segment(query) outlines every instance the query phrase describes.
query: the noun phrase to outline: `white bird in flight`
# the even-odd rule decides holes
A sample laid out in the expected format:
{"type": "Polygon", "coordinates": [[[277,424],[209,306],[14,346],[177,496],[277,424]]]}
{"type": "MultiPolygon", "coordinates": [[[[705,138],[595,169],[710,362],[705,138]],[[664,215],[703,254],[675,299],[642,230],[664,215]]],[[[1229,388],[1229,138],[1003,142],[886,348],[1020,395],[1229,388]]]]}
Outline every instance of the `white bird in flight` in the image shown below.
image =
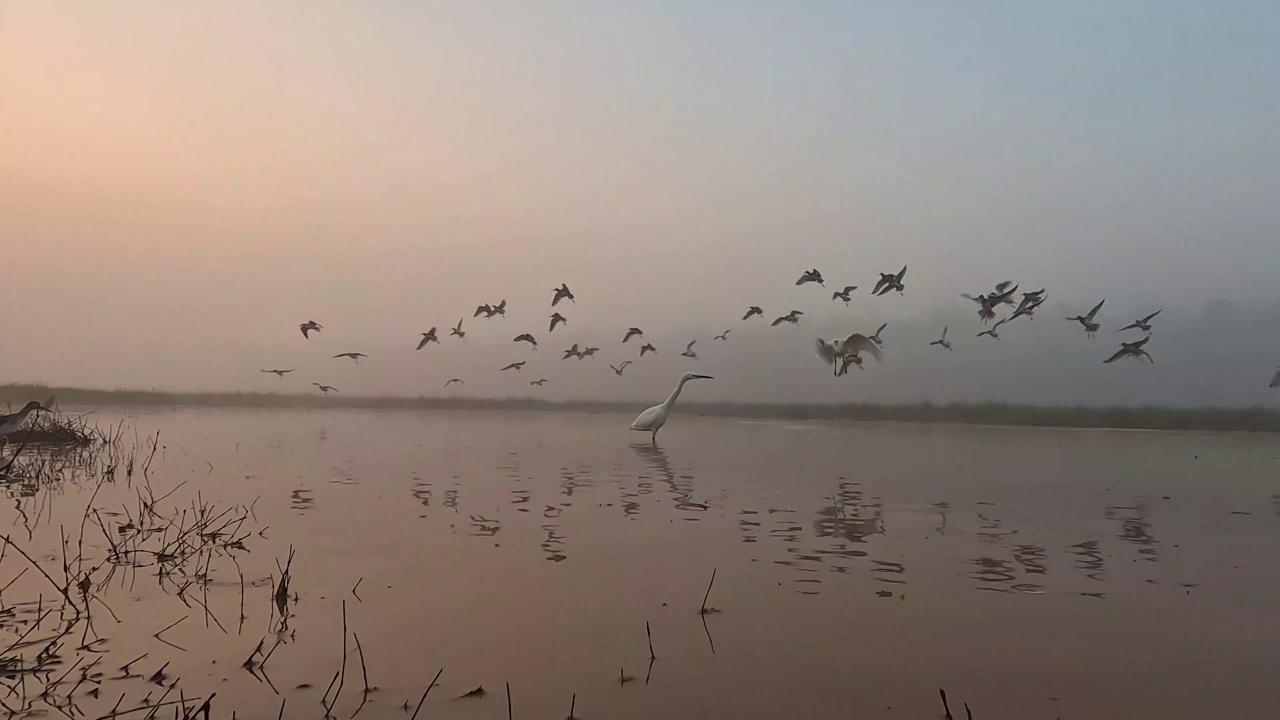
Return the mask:
{"type": "Polygon", "coordinates": [[[851,293],[857,290],[857,286],[846,286],[843,290],[839,291],[833,292],[832,299],[834,301],[838,299],[843,301],[847,306],[851,299],[851,293]]]}
{"type": "Polygon", "coordinates": [[[887,322],[882,324],[872,336],[870,336],[870,340],[880,347],[883,347],[883,342],[880,336],[882,332],[887,326],[887,322]]]}
{"type": "Polygon", "coordinates": [[[465,339],[466,332],[462,330],[463,318],[460,318],[459,322],[455,327],[451,329],[450,336],[455,336],[461,339],[465,339]]]}
{"type": "Polygon", "coordinates": [[[309,332],[314,331],[318,332],[323,330],[323,327],[313,320],[299,325],[299,328],[305,338],[309,339],[309,332]]]}
{"type": "Polygon", "coordinates": [[[833,375],[838,376],[845,375],[850,364],[862,367],[861,351],[865,351],[871,354],[878,362],[882,362],[883,355],[879,347],[869,338],[859,333],[854,333],[842,340],[838,339],[833,340],[829,343],[821,338],[816,339],[815,347],[819,358],[833,367],[833,375]]]}
{"type": "Polygon", "coordinates": [[[688,358],[696,359],[697,357],[696,353],[693,351],[693,347],[696,342],[696,340],[689,342],[685,351],[681,355],[688,358]]]}
{"type": "Polygon", "coordinates": [[[656,447],[656,436],[658,432],[665,424],[684,386],[688,381],[696,379],[713,379],[712,376],[688,372],[683,374],[678,383],[668,397],[663,403],[649,408],[639,414],[630,426],[630,430],[651,432],[651,441],[656,447]]]}
{"type": "Polygon", "coordinates": [[[622,376],[624,371],[626,367],[633,363],[633,361],[627,360],[622,362],[619,366],[613,366],[611,363],[610,367],[618,376],[622,376]]]}
{"type": "Polygon", "coordinates": [[[1094,335],[1100,328],[1100,324],[1094,321],[1096,315],[1105,302],[1105,297],[1086,315],[1065,318],[1070,321],[1078,321],[1084,328],[1088,337],[1094,337],[1094,335]]]}
{"type": "Polygon", "coordinates": [[[714,337],[715,340],[726,341],[728,336],[732,329],[727,329],[721,334],[714,337]]]}
{"type": "Polygon", "coordinates": [[[944,326],[944,330],[940,339],[930,343],[931,346],[938,345],[950,351],[954,351],[952,345],[947,339],[947,334],[948,328],[944,326]]]}

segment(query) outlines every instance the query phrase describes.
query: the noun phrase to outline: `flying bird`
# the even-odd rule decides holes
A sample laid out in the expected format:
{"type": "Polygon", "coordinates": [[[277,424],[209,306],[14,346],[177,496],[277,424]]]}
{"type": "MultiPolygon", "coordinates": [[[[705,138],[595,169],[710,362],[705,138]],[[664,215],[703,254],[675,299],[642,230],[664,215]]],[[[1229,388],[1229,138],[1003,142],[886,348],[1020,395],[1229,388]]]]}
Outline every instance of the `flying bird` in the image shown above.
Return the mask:
{"type": "Polygon", "coordinates": [[[812,282],[819,284],[820,286],[824,286],[824,278],[816,268],[803,272],[801,277],[794,283],[799,286],[812,282]]]}
{"type": "Polygon", "coordinates": [[[894,289],[901,294],[904,290],[903,280],[907,271],[907,266],[905,265],[897,274],[889,274],[881,273],[881,278],[876,284],[873,289],[872,294],[876,296],[882,296],[894,289]]]}
{"type": "Polygon", "coordinates": [[[1162,312],[1162,309],[1155,312],[1132,323],[1116,331],[1119,332],[1130,329],[1139,329],[1150,334],[1151,330],[1150,321],[1162,312]]]}
{"type": "Polygon", "coordinates": [[[330,392],[339,392],[335,387],[318,383],[311,383],[317,387],[320,391],[326,395],[330,392]]]}
{"type": "Polygon", "coordinates": [[[998,321],[990,328],[977,334],[976,337],[988,336],[999,341],[999,336],[997,333],[997,328],[1009,321],[1006,319],[998,321]]]}
{"type": "Polygon", "coordinates": [[[549,381],[542,377],[541,379],[530,382],[530,386],[538,386],[540,387],[545,385],[549,381]]]}
{"type": "Polygon", "coordinates": [[[364,354],[357,352],[345,352],[333,356],[333,358],[350,358],[358,364],[360,358],[368,356],[364,354]]]}
{"type": "Polygon", "coordinates": [[[33,411],[39,411],[52,412],[49,408],[36,401],[30,401],[24,405],[22,409],[15,413],[10,414],[0,415],[0,438],[6,437],[15,433],[20,429],[27,418],[33,411]]]}
{"type": "Polygon", "coordinates": [[[880,337],[881,333],[887,326],[887,322],[882,324],[872,336],[870,336],[870,340],[880,347],[883,347],[883,343],[880,337]]]}
{"type": "Polygon", "coordinates": [[[689,372],[682,375],[678,383],[666,400],[660,404],[649,408],[639,414],[630,426],[630,430],[651,432],[651,441],[656,447],[656,436],[658,432],[665,424],[684,386],[688,381],[696,379],[714,379],[710,375],[701,375],[689,372]]]}
{"type": "Polygon", "coordinates": [[[647,353],[656,353],[656,348],[651,344],[647,343],[642,345],[640,349],[640,357],[643,357],[647,353]]]}
{"type": "Polygon", "coordinates": [[[804,314],[803,312],[796,310],[792,310],[786,315],[777,318],[771,323],[771,327],[775,327],[784,322],[792,324],[798,324],[800,316],[804,314]]]}
{"type": "Polygon", "coordinates": [[[549,332],[553,332],[558,325],[563,324],[567,324],[567,319],[557,312],[550,317],[549,332]]]}
{"type": "Polygon", "coordinates": [[[622,340],[622,343],[626,343],[633,337],[641,337],[643,340],[643,332],[640,328],[632,327],[626,331],[622,340]]]}
{"type": "Polygon", "coordinates": [[[833,340],[829,343],[821,338],[816,339],[815,346],[819,358],[833,367],[833,376],[840,376],[845,375],[850,364],[856,365],[861,369],[863,363],[860,353],[865,351],[872,355],[878,362],[882,362],[883,353],[877,345],[869,338],[859,333],[854,333],[842,340],[838,339],[833,340]]]}
{"type": "Polygon", "coordinates": [[[537,349],[538,343],[534,336],[528,333],[524,333],[513,338],[513,342],[525,342],[529,343],[535,352],[537,349]]]}
{"type": "Polygon", "coordinates": [[[465,384],[463,380],[459,378],[454,378],[447,381],[444,385],[445,388],[449,387],[451,384],[456,383],[461,384],[465,384]]]}
{"type": "Polygon", "coordinates": [[[1013,306],[1012,296],[1016,293],[1019,286],[1015,285],[1011,288],[1000,290],[1000,286],[1006,286],[1008,283],[1002,283],[997,286],[997,292],[988,295],[988,301],[993,308],[1002,304],[1013,306]]]}
{"type": "Polygon", "coordinates": [[[857,290],[857,286],[846,286],[842,291],[833,292],[832,299],[834,301],[838,299],[843,301],[847,306],[851,299],[850,294],[857,290]]]}
{"type": "Polygon", "coordinates": [[[554,296],[551,304],[554,308],[562,299],[567,299],[576,304],[576,300],[575,297],[566,284],[563,283],[559,288],[553,289],[554,296]]]}
{"type": "Polygon", "coordinates": [[[488,303],[477,306],[473,317],[478,317],[483,314],[487,317],[492,317],[493,309],[488,303]]]}
{"type": "Polygon", "coordinates": [[[571,357],[580,357],[579,344],[575,343],[572,347],[564,351],[562,359],[567,359],[571,357]]]}
{"type": "Polygon", "coordinates": [[[731,329],[727,329],[722,334],[714,336],[714,340],[727,341],[727,337],[731,331],[731,329]]]}
{"type": "Polygon", "coordinates": [[[1121,343],[1121,348],[1103,363],[1108,364],[1123,358],[1130,357],[1140,360],[1144,358],[1154,364],[1154,360],[1144,347],[1150,340],[1150,335],[1141,340],[1131,343],[1121,343]]]}
{"type": "Polygon", "coordinates": [[[313,320],[299,325],[300,330],[305,338],[309,339],[309,332],[314,331],[318,332],[323,330],[322,326],[313,320]]]}
{"type": "Polygon", "coordinates": [[[279,378],[283,378],[285,374],[293,372],[293,369],[287,369],[283,370],[279,369],[272,369],[268,370],[262,370],[259,372],[266,373],[271,373],[276,374],[279,378]]]}
{"type": "Polygon", "coordinates": [[[505,316],[507,302],[504,298],[500,303],[491,307],[486,315],[486,318],[490,318],[494,316],[505,316]]]}
{"type": "Polygon", "coordinates": [[[619,366],[613,366],[611,363],[610,367],[618,376],[622,376],[624,371],[626,367],[634,362],[627,360],[622,362],[619,366]]]}
{"type": "Polygon", "coordinates": [[[429,343],[434,342],[440,344],[436,334],[437,330],[437,327],[432,327],[429,331],[421,334],[422,337],[415,350],[421,350],[429,343]]]}
{"type": "Polygon", "coordinates": [[[696,342],[696,340],[689,342],[685,351],[681,355],[688,358],[696,359],[697,357],[696,353],[693,351],[693,347],[696,342]]]}
{"type": "Polygon", "coordinates": [[[1094,337],[1094,335],[1100,328],[1100,324],[1093,321],[1096,315],[1105,302],[1105,297],[1086,315],[1065,318],[1070,321],[1078,321],[1084,328],[1088,337],[1094,337]]]}
{"type": "Polygon", "coordinates": [[[935,345],[943,347],[949,351],[953,351],[952,344],[947,339],[947,334],[948,328],[944,326],[944,330],[940,339],[930,343],[931,347],[935,345]]]}
{"type": "Polygon", "coordinates": [[[466,332],[462,330],[463,318],[460,318],[459,323],[455,327],[451,329],[450,336],[455,336],[461,339],[465,339],[466,332]]]}
{"type": "Polygon", "coordinates": [[[1279,366],[1275,375],[1269,384],[1269,388],[1275,388],[1280,387],[1280,368],[1279,366]]]}
{"type": "Polygon", "coordinates": [[[520,372],[527,361],[521,361],[519,362],[514,362],[500,369],[500,372],[513,369],[520,372]]]}
{"type": "Polygon", "coordinates": [[[592,357],[601,349],[597,347],[587,347],[580,352],[577,359],[582,359],[588,357],[592,357]]]}
{"type": "Polygon", "coordinates": [[[1024,316],[1034,319],[1034,311],[1044,304],[1046,300],[1043,289],[1034,293],[1023,293],[1023,299],[1008,320],[1012,320],[1024,316]]]}
{"type": "Polygon", "coordinates": [[[750,306],[748,310],[741,320],[745,321],[754,316],[763,316],[763,311],[760,307],[756,306],[750,306]]]}

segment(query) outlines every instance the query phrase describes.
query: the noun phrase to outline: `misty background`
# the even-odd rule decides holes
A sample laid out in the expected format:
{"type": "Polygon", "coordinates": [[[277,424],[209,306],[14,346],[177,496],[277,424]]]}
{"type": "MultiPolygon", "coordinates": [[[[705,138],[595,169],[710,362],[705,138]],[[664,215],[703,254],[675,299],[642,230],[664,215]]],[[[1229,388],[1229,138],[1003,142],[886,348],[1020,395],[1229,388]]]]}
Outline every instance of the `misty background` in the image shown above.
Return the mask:
{"type": "Polygon", "coordinates": [[[176,390],[310,391],[314,380],[349,394],[436,395],[451,376],[468,381],[457,395],[659,400],[686,368],[718,376],[689,390],[700,399],[769,402],[995,400],[1055,404],[1280,405],[1280,394],[1265,387],[1280,361],[1280,47],[1274,41],[1280,7],[1272,3],[885,4],[830,2],[748,7],[728,0],[698,3],[526,2],[274,2],[261,4],[8,2],[0,5],[0,209],[1,382],[176,390]],[[1001,341],[973,338],[982,327],[961,292],[979,294],[1005,278],[1050,296],[1035,318],[1001,327],[1001,341]],[[886,362],[835,380],[813,354],[813,339],[873,331],[884,321],[886,362]],[[1157,364],[1101,364],[1119,344],[1114,329],[1163,306],[1149,347],[1157,364]],[[565,328],[546,333],[551,290],[566,281],[578,297],[565,328]],[[639,343],[618,344],[632,324],[660,349],[617,378],[605,365],[636,356],[639,343]],[[869,297],[875,278],[909,264],[904,296],[869,297]],[[1084,313],[1103,296],[1102,330],[1094,340],[1063,317],[1084,313]],[[506,319],[471,319],[476,304],[509,300],[506,319]],[[595,360],[558,360],[572,342],[602,347],[595,360]],[[811,266],[825,273],[828,289],[793,284],[811,266]],[[420,333],[435,325],[444,344],[413,352],[420,333]],[[849,308],[830,300],[831,288],[861,286],[849,308]],[[766,327],[791,308],[807,312],[799,326],[766,327]],[[326,329],[306,342],[296,325],[314,318],[326,329]],[[928,346],[947,324],[956,353],[928,346]],[[450,341],[446,330],[465,315],[468,340],[450,341]],[[523,331],[539,337],[538,353],[510,340],[523,331]],[[349,350],[370,355],[358,365],[329,356],[349,350]],[[747,305],[762,305],[767,318],[739,321],[747,305]],[[528,359],[524,373],[496,373],[505,363],[528,359]],[[698,361],[677,356],[696,337],[698,361]],[[297,368],[285,381],[258,370],[297,368]]]}

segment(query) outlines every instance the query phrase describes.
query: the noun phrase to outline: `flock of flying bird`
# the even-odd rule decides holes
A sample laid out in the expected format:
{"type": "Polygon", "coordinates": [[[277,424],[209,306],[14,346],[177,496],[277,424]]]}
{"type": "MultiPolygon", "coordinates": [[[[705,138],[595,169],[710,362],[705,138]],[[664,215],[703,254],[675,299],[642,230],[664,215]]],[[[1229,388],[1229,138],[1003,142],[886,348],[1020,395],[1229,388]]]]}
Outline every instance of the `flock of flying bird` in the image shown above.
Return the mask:
{"type": "MultiPolygon", "coordinates": [[[[1022,317],[1033,319],[1036,312],[1047,300],[1046,289],[1019,293],[1019,286],[1008,280],[997,284],[991,291],[975,296],[966,293],[961,296],[976,304],[978,319],[988,327],[975,335],[999,341],[1001,328],[1022,317]],[[1002,308],[1013,308],[1006,317],[998,318],[1002,308]]],[[[884,323],[871,335],[854,333],[842,339],[816,339],[816,355],[832,368],[833,376],[845,376],[851,365],[862,369],[864,353],[882,363],[884,323]]],[[[1147,348],[1151,339],[1152,322],[1162,311],[1158,310],[1114,331],[1141,331],[1145,336],[1132,342],[1121,342],[1119,348],[1102,362],[1111,363],[1125,359],[1155,362],[1147,348]]],[[[686,372],[666,402],[645,411],[632,425],[632,429],[649,431],[656,435],[685,383],[690,380],[710,377],[686,372]]],[[[557,308],[563,300],[576,305],[576,298],[566,283],[552,290],[548,335],[570,322],[557,308]]],[[[882,297],[892,292],[904,294],[907,266],[894,273],[882,273],[870,292],[873,297],[882,297]]],[[[1098,315],[1105,302],[1104,298],[1086,314],[1065,318],[1081,325],[1087,337],[1093,338],[1102,327],[1098,315]]],[[[625,345],[634,339],[640,340],[638,359],[657,352],[655,345],[644,341],[644,330],[631,326],[622,335],[621,344],[625,345]]],[[[561,360],[592,358],[602,348],[576,343],[562,352],[561,360]]],[[[476,308],[472,318],[506,317],[507,303],[505,299],[495,304],[482,304],[476,308]]],[[[803,271],[795,286],[814,284],[825,288],[825,279],[817,268],[803,271]]],[[[791,310],[768,323],[772,328],[785,324],[797,325],[804,314],[801,310],[791,310]]],[[[859,286],[848,285],[832,293],[831,300],[848,304],[859,286]]],[[[432,343],[440,344],[436,326],[421,334],[416,350],[422,350],[432,343]]],[[[513,342],[527,344],[531,351],[537,351],[540,343],[534,334],[526,332],[515,336],[513,342]]],[[[940,337],[929,344],[952,352],[954,348],[948,337],[949,327],[944,327],[940,337]]],[[[324,329],[318,322],[309,321],[298,326],[304,338],[324,329]]],[[[748,308],[741,321],[765,316],[763,308],[753,305],[748,308]]],[[[465,340],[464,317],[448,333],[453,338],[465,340]]],[[[619,376],[637,361],[629,359],[608,367],[619,376]]],[[[501,367],[498,372],[521,371],[528,362],[522,359],[501,367]]],[[[698,357],[695,347],[697,340],[691,340],[680,355],[694,360],[698,357]]],[[[344,352],[334,356],[358,362],[367,355],[359,352],[344,352]]],[[[319,383],[311,383],[323,393],[336,392],[337,388],[319,383]]],[[[283,378],[291,369],[262,370],[283,378]]],[[[715,336],[714,341],[726,342],[732,329],[715,336]]],[[[548,382],[546,377],[531,381],[530,386],[543,386],[548,382]]],[[[1269,387],[1280,387],[1280,372],[1277,372],[1269,387]]],[[[450,378],[444,386],[464,383],[462,378],[450,378]]]]}

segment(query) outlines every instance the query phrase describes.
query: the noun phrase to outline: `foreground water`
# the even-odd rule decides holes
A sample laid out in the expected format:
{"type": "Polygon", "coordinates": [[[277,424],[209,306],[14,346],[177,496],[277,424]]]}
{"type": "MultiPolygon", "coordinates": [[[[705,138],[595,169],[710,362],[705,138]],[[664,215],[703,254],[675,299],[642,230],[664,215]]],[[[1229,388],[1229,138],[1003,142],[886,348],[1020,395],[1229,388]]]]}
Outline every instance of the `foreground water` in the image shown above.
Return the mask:
{"type": "MultiPolygon", "coordinates": [[[[209,696],[215,717],[276,717],[321,717],[321,696],[342,665],[344,604],[349,634],[358,635],[371,687],[360,717],[409,717],[437,670],[444,669],[419,718],[503,718],[509,682],[515,718],[564,718],[575,693],[578,718],[941,717],[938,687],[980,718],[1272,718],[1279,700],[1280,620],[1273,603],[1280,594],[1280,462],[1274,436],[673,419],[655,448],[622,417],[609,415],[192,410],[128,416],[139,437],[161,432],[149,473],[150,493],[178,513],[206,506],[251,508],[244,549],[215,553],[192,575],[200,592],[157,578],[154,568],[122,569],[96,589],[115,618],[95,609],[100,676],[76,689],[77,705],[89,718],[108,712],[124,692],[127,705],[179,678],[185,696],[209,696]],[[291,546],[295,551],[285,627],[273,613],[273,588],[291,546]],[[241,667],[260,643],[275,651],[261,674],[241,667]],[[712,613],[699,613],[713,570],[712,613]],[[119,667],[145,653],[123,681],[119,667]],[[145,682],[163,664],[167,681],[145,682]]],[[[127,484],[121,473],[111,485],[74,477],[34,492],[14,486],[2,522],[52,576],[62,579],[60,536],[75,550],[87,505],[102,509],[83,536],[86,556],[111,550],[99,523],[116,533],[138,503],[140,472],[127,484]]],[[[364,696],[358,650],[348,636],[345,678],[333,716],[350,717],[364,696]]],[[[32,570],[3,592],[6,601],[57,592],[32,570]]],[[[0,586],[23,570],[10,554],[0,586]]],[[[26,628],[6,627],[5,646],[26,628]]]]}

